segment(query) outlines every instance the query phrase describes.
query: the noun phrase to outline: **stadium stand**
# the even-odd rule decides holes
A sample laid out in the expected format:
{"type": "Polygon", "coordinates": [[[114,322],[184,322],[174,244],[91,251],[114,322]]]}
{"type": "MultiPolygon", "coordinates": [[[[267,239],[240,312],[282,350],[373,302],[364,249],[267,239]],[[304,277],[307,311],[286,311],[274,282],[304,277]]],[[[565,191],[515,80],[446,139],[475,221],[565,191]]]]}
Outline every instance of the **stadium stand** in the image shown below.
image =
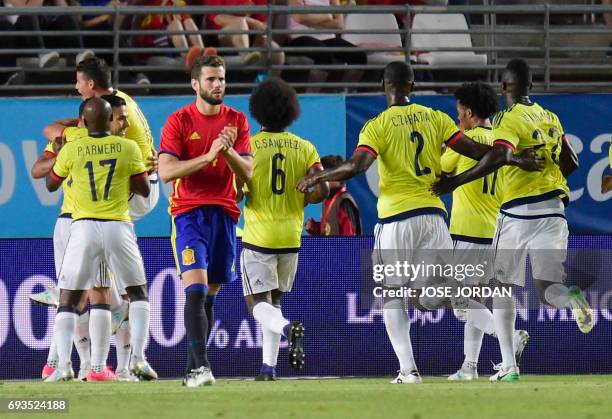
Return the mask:
{"type": "Polygon", "coordinates": [[[420,6],[411,1],[398,2],[394,1],[342,6],[290,6],[286,0],[259,2],[257,6],[232,5],[232,11],[238,15],[266,16],[265,28],[227,29],[223,34],[258,36],[262,41],[247,48],[232,44],[219,45],[219,29],[206,25],[207,17],[228,11],[225,5],[174,5],[154,6],[155,2],[130,1],[126,4],[115,2],[82,2],[92,6],[21,6],[16,0],[4,0],[0,9],[0,28],[4,40],[0,49],[0,95],[40,95],[71,90],[75,59],[89,47],[112,64],[114,79],[123,88],[136,94],[147,91],[158,94],[188,93],[185,88],[186,70],[183,60],[190,44],[170,42],[163,48],[138,42],[142,38],[203,39],[205,46],[218,46],[219,54],[228,60],[230,93],[247,93],[267,75],[280,73],[298,89],[313,87],[323,91],[370,91],[377,88],[382,66],[391,59],[413,57],[416,73],[430,75],[419,79],[419,89],[447,92],[465,80],[465,72],[458,76],[456,69],[467,70],[468,78],[485,76],[488,81],[498,81],[500,70],[509,59],[518,55],[528,58],[535,74],[535,89],[541,91],[593,91],[612,86],[612,71],[610,39],[612,32],[609,24],[612,5],[575,0],[535,1],[474,0],[462,5],[436,1],[420,6]],[[287,24],[289,14],[341,13],[345,15],[345,28],[306,29],[299,34],[332,33],[359,46],[351,51],[368,53],[366,65],[336,61],[315,64],[307,54],[322,52],[340,53],[348,51],[341,45],[319,50],[312,47],[289,45],[288,35],[295,32],[287,24]],[[348,82],[312,77],[313,71],[364,71],[365,77],[348,82]],[[152,28],[140,23],[148,16],[170,16],[169,24],[184,15],[192,15],[194,25],[168,25],[152,28]],[[244,55],[257,53],[263,58],[244,67],[244,55]],[[412,16],[414,27],[401,26],[397,21],[410,21],[412,16]],[[104,22],[88,27],[88,18],[104,22]],[[285,53],[286,61],[272,60],[285,53]],[[39,23],[38,27],[19,22],[39,23]]]}

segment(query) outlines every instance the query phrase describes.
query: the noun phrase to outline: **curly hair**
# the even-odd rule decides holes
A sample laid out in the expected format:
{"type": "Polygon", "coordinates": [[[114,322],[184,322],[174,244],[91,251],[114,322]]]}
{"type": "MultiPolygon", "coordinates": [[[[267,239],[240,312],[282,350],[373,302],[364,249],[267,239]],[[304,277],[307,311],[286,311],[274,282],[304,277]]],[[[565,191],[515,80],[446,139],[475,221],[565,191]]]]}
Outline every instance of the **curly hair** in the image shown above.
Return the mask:
{"type": "Polygon", "coordinates": [[[497,113],[498,109],[498,102],[496,94],[493,88],[489,85],[480,81],[473,83],[465,83],[454,93],[455,97],[460,104],[470,109],[478,116],[485,119],[497,113]]]}
{"type": "Polygon", "coordinates": [[[293,88],[284,81],[279,78],[272,77],[265,80],[259,84],[250,97],[249,108],[251,114],[264,128],[274,131],[283,131],[297,119],[300,113],[300,107],[296,92],[293,88]]]}

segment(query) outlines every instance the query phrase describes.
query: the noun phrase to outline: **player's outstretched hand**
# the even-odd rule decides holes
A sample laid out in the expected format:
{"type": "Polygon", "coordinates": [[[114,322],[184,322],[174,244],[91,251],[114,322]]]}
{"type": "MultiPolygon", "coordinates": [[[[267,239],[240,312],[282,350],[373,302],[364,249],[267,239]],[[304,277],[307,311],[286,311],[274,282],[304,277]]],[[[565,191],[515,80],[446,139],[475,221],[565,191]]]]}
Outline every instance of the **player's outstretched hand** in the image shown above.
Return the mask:
{"type": "Polygon", "coordinates": [[[519,156],[515,157],[517,162],[518,167],[526,171],[541,171],[544,167],[545,159],[537,153],[535,149],[525,149],[519,156]]]}
{"type": "Polygon", "coordinates": [[[318,184],[318,180],[315,175],[309,175],[311,176],[306,176],[299,180],[296,189],[301,192],[304,193],[308,192],[308,190],[318,184]]]}
{"type": "Polygon", "coordinates": [[[430,190],[434,195],[438,196],[446,194],[451,192],[456,189],[458,185],[456,185],[455,176],[443,176],[436,182],[431,186],[430,190]]]}
{"type": "Polygon", "coordinates": [[[612,191],[612,176],[604,176],[602,179],[601,191],[602,193],[606,193],[612,191]]]}

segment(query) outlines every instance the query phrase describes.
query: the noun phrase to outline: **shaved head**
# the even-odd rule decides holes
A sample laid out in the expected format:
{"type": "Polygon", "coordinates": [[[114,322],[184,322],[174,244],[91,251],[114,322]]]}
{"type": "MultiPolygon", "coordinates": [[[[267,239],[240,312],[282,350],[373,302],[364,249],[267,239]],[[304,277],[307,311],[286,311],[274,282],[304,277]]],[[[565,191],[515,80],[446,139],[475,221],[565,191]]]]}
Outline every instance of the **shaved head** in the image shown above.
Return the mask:
{"type": "Polygon", "coordinates": [[[91,135],[98,133],[105,133],[110,131],[110,127],[113,114],[111,105],[104,99],[97,97],[92,97],[86,101],[83,111],[83,118],[90,134],[91,135]]]}
{"type": "Polygon", "coordinates": [[[383,76],[385,84],[395,89],[403,89],[410,88],[414,80],[414,73],[410,65],[402,61],[395,61],[390,63],[385,67],[383,76]]]}

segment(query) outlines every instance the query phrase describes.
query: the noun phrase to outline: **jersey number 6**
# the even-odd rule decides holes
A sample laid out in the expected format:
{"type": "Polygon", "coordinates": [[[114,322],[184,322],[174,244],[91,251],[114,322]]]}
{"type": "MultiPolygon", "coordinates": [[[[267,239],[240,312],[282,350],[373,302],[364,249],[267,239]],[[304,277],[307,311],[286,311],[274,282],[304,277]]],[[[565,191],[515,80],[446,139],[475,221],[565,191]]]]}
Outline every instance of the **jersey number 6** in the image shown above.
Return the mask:
{"type": "Polygon", "coordinates": [[[271,187],[273,193],[279,195],[284,193],[285,189],[286,174],[282,169],[278,168],[278,162],[284,160],[285,156],[280,153],[276,153],[272,158],[272,166],[271,187]],[[278,186],[280,182],[280,187],[278,186]]]}

